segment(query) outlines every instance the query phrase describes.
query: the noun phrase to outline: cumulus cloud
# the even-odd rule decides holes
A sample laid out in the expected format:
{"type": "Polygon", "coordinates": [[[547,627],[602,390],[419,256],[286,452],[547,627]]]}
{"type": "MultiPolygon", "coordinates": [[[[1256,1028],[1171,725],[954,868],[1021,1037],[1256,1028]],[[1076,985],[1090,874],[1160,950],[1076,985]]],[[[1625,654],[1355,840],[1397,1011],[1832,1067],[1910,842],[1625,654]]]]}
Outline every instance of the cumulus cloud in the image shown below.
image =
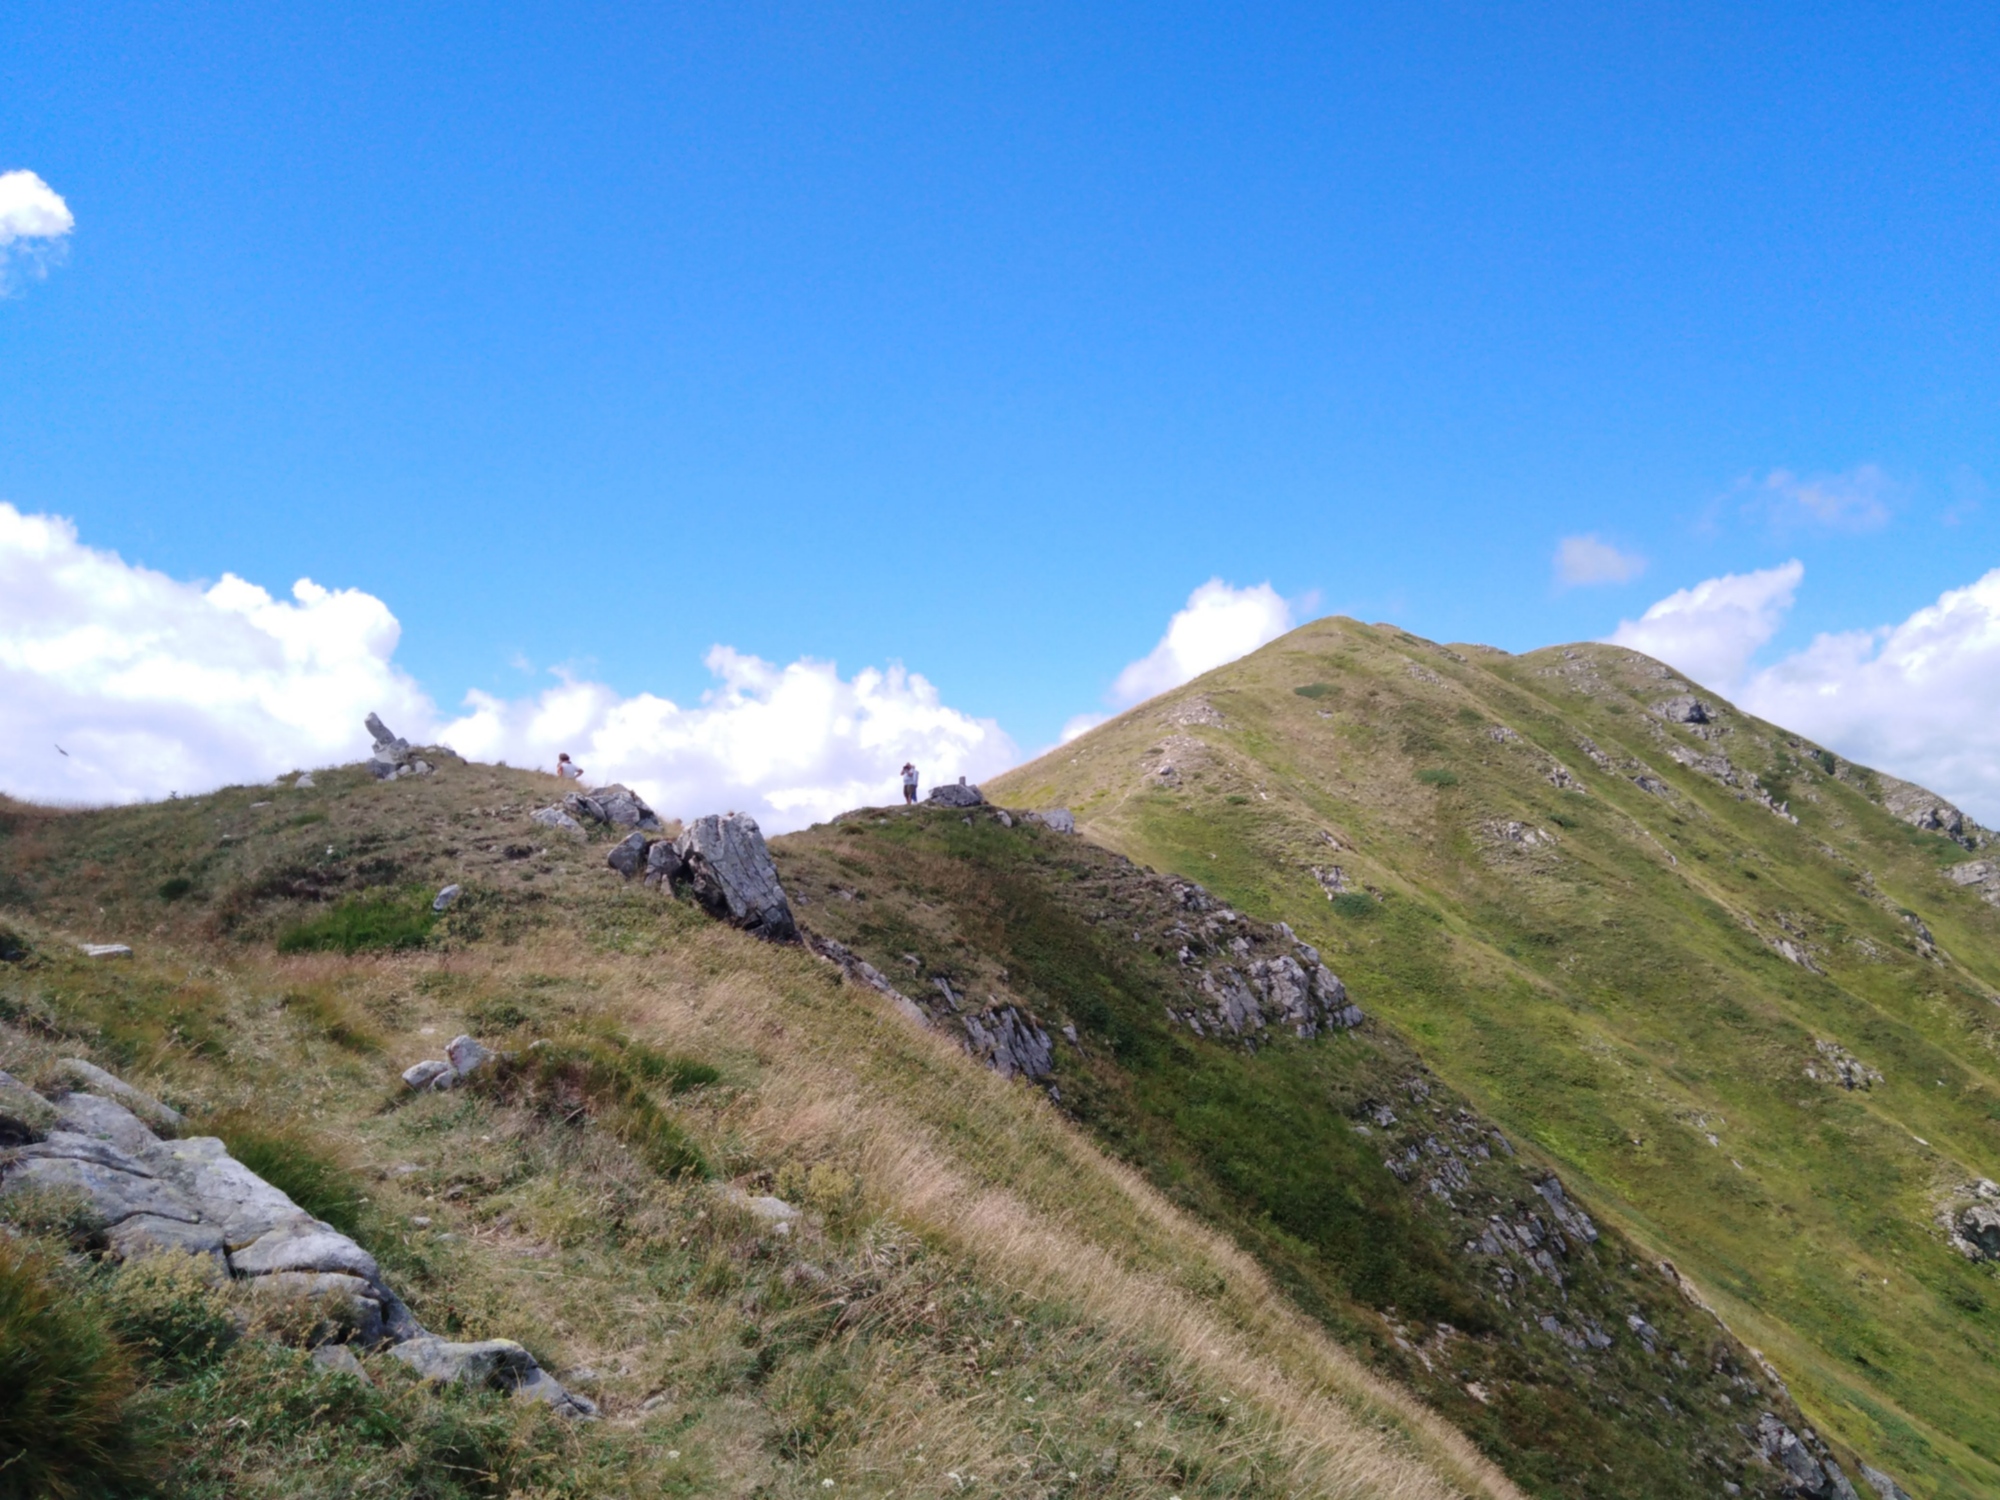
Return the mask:
{"type": "Polygon", "coordinates": [[[1820,635],[1806,648],[1753,675],[1738,698],[1752,712],[1833,748],[1844,756],[1917,782],[1959,803],[1989,826],[2000,825],[2000,625],[2000,568],[1968,586],[1950,591],[1896,625],[1820,635]]]}
{"type": "Polygon", "coordinates": [[[674,816],[742,809],[779,832],[861,803],[892,799],[902,761],[915,760],[927,781],[990,774],[1018,758],[999,725],[945,706],[927,680],[898,666],[842,678],[831,663],[803,660],[781,667],[717,646],[706,659],[719,684],[698,705],[684,708],[650,693],[624,697],[600,683],[566,679],[538,694],[513,700],[475,693],[450,723],[393,660],[401,629],[386,603],[358,590],[331,590],[301,579],[285,601],[232,574],[211,586],[172,579],[81,543],[71,522],[0,505],[0,789],[29,799],[113,802],[268,779],[283,770],[360,760],[369,748],[360,722],[373,709],[413,742],[445,742],[469,757],[548,767],[566,749],[599,781],[624,780],[674,816]]]}
{"type": "Polygon", "coordinates": [[[1672,664],[1682,672],[1721,691],[1729,691],[1741,679],[1753,655],[1775,635],[1791,605],[1804,572],[1803,564],[1795,559],[1776,568],[1710,579],[1659,600],[1637,621],[1623,621],[1608,639],[1672,664]]]}
{"type": "Polygon", "coordinates": [[[1149,654],[1125,667],[1114,683],[1109,698],[1121,709],[1175,688],[1212,669],[1233,661],[1293,629],[1292,608],[1267,582],[1240,590],[1215,577],[1194,590],[1184,607],[1173,615],[1161,640],[1149,654]]]}
{"type": "Polygon", "coordinates": [[[0,292],[8,288],[10,275],[22,270],[38,275],[60,252],[74,226],[74,218],[65,201],[33,171],[17,170],[0,173],[0,292]]]}
{"type": "Polygon", "coordinates": [[[1821,634],[1804,648],[1758,669],[1751,659],[1777,632],[1804,574],[1796,560],[1779,568],[1712,579],[1659,601],[1639,621],[1622,623],[1610,640],[1649,653],[1734,699],[1743,708],[1855,760],[1918,783],[1954,800],[1988,825],[2000,824],[2000,686],[2000,568],[1942,596],[1898,624],[1821,634]]]}
{"type": "Polygon", "coordinates": [[[413,682],[390,664],[400,627],[382,602],[357,590],[330,590],[302,578],[286,602],[230,574],[211,586],[179,581],[81,544],[71,522],[22,512],[0,501],[0,699],[8,706],[0,739],[0,786],[28,798],[121,801],[268,777],[288,767],[353,757],[354,726],[373,708],[422,728],[429,706],[413,682]]]}
{"type": "Polygon", "coordinates": [[[1568,587],[1623,583],[1638,578],[1648,565],[1642,556],[1622,551],[1594,534],[1567,536],[1560,541],[1554,559],[1555,578],[1559,586],[1568,587]]]}
{"type": "Polygon", "coordinates": [[[801,827],[849,808],[899,799],[899,768],[906,760],[916,763],[927,786],[964,776],[974,781],[1016,762],[1016,748],[997,723],[943,705],[933,684],[898,665],[842,679],[833,663],[803,658],[783,667],[716,645],[705,660],[718,682],[697,707],[684,707],[649,693],[623,698],[600,683],[565,681],[530,699],[505,701],[477,691],[467,696],[465,715],[441,727],[439,738],[469,758],[548,766],[565,750],[580,763],[593,784],[617,779],[635,787],[662,812],[683,816],[730,809],[750,812],[771,832],[801,827]]]}

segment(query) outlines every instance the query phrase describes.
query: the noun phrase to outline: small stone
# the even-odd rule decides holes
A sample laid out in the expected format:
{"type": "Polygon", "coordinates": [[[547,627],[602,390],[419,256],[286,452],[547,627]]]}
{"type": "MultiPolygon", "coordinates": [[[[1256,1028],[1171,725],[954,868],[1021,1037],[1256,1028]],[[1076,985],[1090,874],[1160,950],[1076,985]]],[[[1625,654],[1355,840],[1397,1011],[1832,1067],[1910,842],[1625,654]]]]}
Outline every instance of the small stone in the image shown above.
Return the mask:
{"type": "Polygon", "coordinates": [[[309,1359],[331,1372],[350,1376],[372,1386],[373,1381],[349,1345],[329,1343],[319,1345],[310,1352],[309,1359]]]}
{"type": "Polygon", "coordinates": [[[450,1065],[460,1077],[468,1076],[489,1062],[497,1055],[468,1035],[460,1035],[447,1045],[446,1052],[450,1065]]]}
{"type": "Polygon", "coordinates": [[[131,958],[134,952],[128,944],[79,944],[81,951],[88,957],[94,959],[119,958],[131,958]]]}
{"type": "Polygon", "coordinates": [[[443,887],[434,898],[432,906],[434,912],[443,912],[449,909],[455,904],[462,894],[462,887],[456,882],[443,887]]]}
{"type": "Polygon", "coordinates": [[[404,1071],[402,1077],[405,1083],[413,1089],[420,1090],[433,1086],[440,1077],[455,1072],[450,1064],[440,1060],[425,1060],[404,1071]]]}
{"type": "Polygon", "coordinates": [[[294,789],[311,789],[316,785],[312,773],[308,771],[300,774],[292,784],[294,789]]]}
{"type": "Polygon", "coordinates": [[[582,837],[584,833],[583,826],[560,807],[550,806],[533,811],[530,815],[531,821],[541,826],[582,837]]]}

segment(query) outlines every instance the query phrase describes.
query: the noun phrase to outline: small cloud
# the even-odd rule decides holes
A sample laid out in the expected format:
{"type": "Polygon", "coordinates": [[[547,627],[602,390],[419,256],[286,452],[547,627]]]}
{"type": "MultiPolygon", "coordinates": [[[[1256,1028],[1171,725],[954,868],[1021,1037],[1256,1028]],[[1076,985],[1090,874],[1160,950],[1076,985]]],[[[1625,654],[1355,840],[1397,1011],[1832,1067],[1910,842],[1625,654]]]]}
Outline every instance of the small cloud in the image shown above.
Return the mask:
{"type": "Polygon", "coordinates": [[[1071,717],[1063,726],[1060,733],[1058,743],[1067,744],[1093,729],[1109,721],[1112,715],[1108,713],[1081,713],[1071,717]]]}
{"type": "Polygon", "coordinates": [[[1664,661],[1687,676],[1723,691],[1740,682],[1752,656],[1777,633],[1804,575],[1803,563],[1793,560],[1775,568],[1709,579],[1655,602],[1638,621],[1622,621],[1609,640],[1664,661]]]}
{"type": "Polygon", "coordinates": [[[1625,583],[1639,577],[1647,567],[1647,560],[1635,553],[1624,552],[1593,534],[1567,536],[1560,541],[1554,559],[1555,577],[1561,587],[1571,587],[1625,583]]]}
{"type": "Polygon", "coordinates": [[[33,171],[17,170],[0,173],[0,292],[7,290],[14,268],[19,267],[34,275],[42,275],[48,265],[58,258],[74,226],[74,217],[64,200],[33,171]]]}
{"type": "Polygon", "coordinates": [[[1147,656],[1129,664],[1117,677],[1109,697],[1119,708],[1127,707],[1183,684],[1204,673],[1239,658],[1293,629],[1292,607],[1267,583],[1239,590],[1216,577],[1194,590],[1184,607],[1172,617],[1161,640],[1147,656]]]}
{"type": "Polygon", "coordinates": [[[1906,491],[1876,464],[1863,464],[1848,472],[1802,477],[1787,469],[1775,469],[1761,479],[1745,479],[1737,488],[1745,494],[1745,514],[1764,517],[1779,532],[1808,527],[1855,533],[1873,531],[1887,524],[1906,491]]]}

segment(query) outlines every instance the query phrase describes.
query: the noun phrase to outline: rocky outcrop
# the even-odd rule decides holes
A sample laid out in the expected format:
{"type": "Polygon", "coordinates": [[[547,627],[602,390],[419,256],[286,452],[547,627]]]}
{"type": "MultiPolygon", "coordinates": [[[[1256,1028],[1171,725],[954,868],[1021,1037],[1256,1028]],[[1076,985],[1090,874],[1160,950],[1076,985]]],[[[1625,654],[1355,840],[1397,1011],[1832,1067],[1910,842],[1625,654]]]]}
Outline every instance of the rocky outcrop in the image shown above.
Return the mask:
{"type": "Polygon", "coordinates": [[[606,865],[628,879],[635,877],[645,868],[650,846],[649,842],[643,834],[635,832],[615,846],[606,855],[606,865]]]}
{"type": "Polygon", "coordinates": [[[1046,1030],[1014,1006],[999,1006],[964,1018],[968,1052],[1005,1077],[1021,1076],[1033,1080],[1042,1080],[1052,1073],[1053,1043],[1046,1030]]]}
{"type": "MultiPolygon", "coordinates": [[[[31,1109],[18,1082],[0,1073],[0,1117],[24,1137],[0,1163],[0,1195],[50,1190],[80,1196],[100,1227],[109,1254],[124,1259],[169,1252],[200,1256],[256,1299],[305,1310],[309,1340],[381,1346],[416,1366],[440,1364],[431,1347],[456,1348],[432,1337],[388,1285],[375,1258],[348,1236],[314,1218],[283,1193],[230,1156],[223,1141],[212,1137],[164,1139],[127,1102],[140,1106],[152,1120],[179,1124],[181,1117],[165,1105],[82,1060],[64,1062],[67,1075],[100,1082],[96,1091],[68,1090],[31,1109]]],[[[492,1341],[518,1353],[497,1357],[510,1371],[503,1385],[573,1416],[594,1416],[593,1404],[562,1389],[518,1344],[492,1341]]],[[[462,1048],[462,1061],[478,1066],[462,1048]]]]}
{"type": "Polygon", "coordinates": [[[1822,1039],[1814,1043],[1819,1062],[1806,1064],[1805,1071],[1807,1078],[1832,1083],[1850,1091],[1869,1091],[1875,1083],[1883,1082],[1883,1073],[1863,1062],[1837,1043],[1822,1039]]]}
{"type": "Polygon", "coordinates": [[[1992,842],[1993,835],[1947,800],[1923,787],[1878,773],[1873,773],[1879,786],[1884,807],[1899,819],[1920,829],[1941,834],[1970,849],[1977,850],[1992,842]]]}
{"type": "Polygon", "coordinates": [[[1957,1218],[1956,1227],[1959,1235],[1976,1253],[1974,1258],[1985,1260],[2000,1260],[2000,1209],[1989,1203],[1978,1203],[1964,1209],[1957,1218]]]}
{"type": "Polygon", "coordinates": [[[934,787],[926,799],[929,803],[940,806],[956,808],[967,808],[982,805],[985,800],[979,788],[969,784],[962,776],[956,784],[946,784],[934,787]]]}
{"type": "Polygon", "coordinates": [[[1055,808],[1022,814],[1027,821],[1038,823],[1058,833],[1072,834],[1076,832],[1075,818],[1068,808],[1055,808]]]}
{"type": "Polygon", "coordinates": [[[375,713],[370,713],[364,722],[374,742],[367,768],[377,780],[396,779],[407,776],[431,774],[435,768],[428,762],[418,757],[408,741],[394,734],[375,713]]]}
{"type": "Polygon", "coordinates": [[[1968,887],[1988,902],[2000,906],[2000,861],[1981,860],[1968,862],[1949,868],[1945,873],[1952,882],[1962,887],[1968,887]]]}
{"type": "Polygon", "coordinates": [[[1169,1009],[1170,1018],[1201,1036],[1251,1038],[1270,1027],[1282,1028],[1303,1039],[1352,1028],[1365,1018],[1352,1003],[1340,979],[1318,961],[1317,952],[1301,944],[1301,955],[1281,954],[1242,965],[1221,964],[1206,970],[1197,988],[1208,1004],[1169,1009]]]}
{"type": "Polygon", "coordinates": [[[1716,723],[1720,716],[1716,706],[1692,695],[1682,694],[1655,703],[1650,711],[1668,722],[1686,725],[1706,725],[1716,723]]]}
{"type": "Polygon", "coordinates": [[[656,814],[638,795],[622,785],[613,783],[587,793],[573,792],[563,798],[562,808],[575,818],[616,827],[657,831],[663,826],[656,814]]]}
{"type": "Polygon", "coordinates": [[[1756,1448],[1766,1462],[1786,1476],[1793,1493],[1808,1500],[1859,1500],[1851,1484],[1830,1454],[1822,1449],[1817,1453],[1772,1412],[1759,1415],[1755,1431],[1756,1448]]]}
{"type": "Polygon", "coordinates": [[[797,925],[756,820],[743,813],[702,817],[694,821],[674,844],[674,853],[682,863],[696,899],[714,915],[768,941],[796,941],[799,935],[797,925]]]}

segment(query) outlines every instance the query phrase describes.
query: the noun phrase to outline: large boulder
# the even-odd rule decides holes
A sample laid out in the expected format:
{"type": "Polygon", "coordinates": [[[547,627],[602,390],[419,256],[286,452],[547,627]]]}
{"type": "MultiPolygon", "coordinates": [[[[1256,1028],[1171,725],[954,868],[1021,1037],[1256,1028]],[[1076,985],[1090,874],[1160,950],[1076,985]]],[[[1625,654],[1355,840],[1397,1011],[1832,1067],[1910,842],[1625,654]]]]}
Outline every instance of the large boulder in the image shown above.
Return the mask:
{"type": "Polygon", "coordinates": [[[755,820],[744,813],[701,817],[687,828],[673,847],[690,879],[696,899],[714,915],[769,941],[795,941],[799,932],[764,839],[755,820]]]}
{"type": "Polygon", "coordinates": [[[649,851],[649,842],[642,833],[634,832],[609,851],[606,857],[606,864],[628,880],[645,868],[649,851]]]}
{"type": "Polygon", "coordinates": [[[673,842],[665,839],[649,844],[645,849],[644,884],[650,888],[664,888],[671,891],[673,885],[683,872],[683,862],[673,842]]]}
{"type": "Polygon", "coordinates": [[[955,784],[948,783],[934,787],[926,799],[930,803],[945,807],[964,808],[982,805],[985,801],[979,787],[968,784],[963,777],[955,784]]]}
{"type": "Polygon", "coordinates": [[[1980,1203],[1967,1208],[1961,1213],[1958,1223],[1959,1232],[1966,1242],[1972,1246],[1982,1260],[2000,1260],[2000,1210],[1989,1204],[1980,1203]]]}

